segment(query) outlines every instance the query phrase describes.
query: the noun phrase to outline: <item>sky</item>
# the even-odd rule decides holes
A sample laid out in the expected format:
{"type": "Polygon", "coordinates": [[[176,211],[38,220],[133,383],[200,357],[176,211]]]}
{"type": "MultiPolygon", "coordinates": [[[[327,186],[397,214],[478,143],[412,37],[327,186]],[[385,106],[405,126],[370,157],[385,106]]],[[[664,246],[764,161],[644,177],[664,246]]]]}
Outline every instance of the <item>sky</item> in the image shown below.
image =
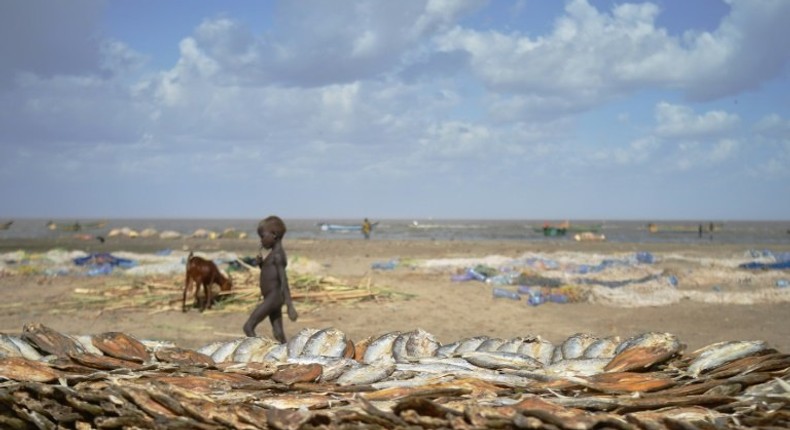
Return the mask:
{"type": "Polygon", "coordinates": [[[0,218],[259,218],[273,214],[294,218],[609,219],[790,220],[790,17],[789,0],[565,0],[233,1],[199,0],[22,0],[0,2],[0,218]]]}

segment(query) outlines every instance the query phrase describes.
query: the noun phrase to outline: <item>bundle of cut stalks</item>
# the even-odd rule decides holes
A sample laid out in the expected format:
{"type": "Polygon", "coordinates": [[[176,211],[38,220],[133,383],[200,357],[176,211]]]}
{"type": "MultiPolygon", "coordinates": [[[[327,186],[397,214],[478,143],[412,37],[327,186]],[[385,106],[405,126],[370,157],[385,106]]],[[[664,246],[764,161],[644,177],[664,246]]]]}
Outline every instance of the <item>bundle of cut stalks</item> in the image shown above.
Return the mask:
{"type": "MultiPolygon", "coordinates": [[[[128,278],[113,278],[99,287],[81,287],[75,288],[71,297],[63,301],[50,312],[65,313],[95,309],[103,312],[122,310],[147,310],[153,313],[180,310],[184,285],[183,275],[171,275],[152,277],[144,279],[128,278]]],[[[319,276],[307,274],[289,273],[289,282],[292,299],[300,305],[300,312],[308,312],[327,303],[355,303],[363,301],[373,301],[407,299],[409,295],[373,285],[371,277],[365,277],[354,283],[329,276],[319,276]]],[[[234,287],[228,294],[216,290],[213,294],[220,297],[212,308],[211,312],[246,312],[260,300],[257,269],[241,272],[234,272],[232,276],[234,287]]],[[[0,304],[0,310],[9,310],[20,305],[16,303],[0,304]]],[[[189,289],[187,305],[192,306],[194,290],[189,289]]],[[[51,307],[44,302],[39,305],[26,303],[27,308],[40,306],[44,309],[51,307]]]]}

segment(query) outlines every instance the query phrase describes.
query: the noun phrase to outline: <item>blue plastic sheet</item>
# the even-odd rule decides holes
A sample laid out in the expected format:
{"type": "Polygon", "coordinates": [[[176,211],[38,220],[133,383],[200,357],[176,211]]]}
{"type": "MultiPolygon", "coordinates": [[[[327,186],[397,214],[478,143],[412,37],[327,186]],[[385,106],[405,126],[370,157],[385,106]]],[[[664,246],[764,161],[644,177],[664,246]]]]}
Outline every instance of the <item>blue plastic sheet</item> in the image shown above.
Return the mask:
{"type": "Polygon", "coordinates": [[[758,262],[754,262],[744,263],[738,267],[744,269],[757,270],[785,270],[790,269],[790,261],[781,261],[777,262],[769,263],[758,262]]]}
{"type": "Polygon", "coordinates": [[[73,261],[76,266],[84,266],[88,269],[86,273],[89,276],[109,275],[115,267],[130,268],[137,265],[136,261],[129,259],[119,258],[107,253],[94,253],[84,257],[75,258],[73,261]]]}
{"type": "Polygon", "coordinates": [[[129,268],[133,267],[137,264],[134,260],[115,257],[109,253],[94,253],[84,257],[74,258],[73,263],[79,266],[92,265],[104,265],[117,266],[125,268],[129,268]]]}

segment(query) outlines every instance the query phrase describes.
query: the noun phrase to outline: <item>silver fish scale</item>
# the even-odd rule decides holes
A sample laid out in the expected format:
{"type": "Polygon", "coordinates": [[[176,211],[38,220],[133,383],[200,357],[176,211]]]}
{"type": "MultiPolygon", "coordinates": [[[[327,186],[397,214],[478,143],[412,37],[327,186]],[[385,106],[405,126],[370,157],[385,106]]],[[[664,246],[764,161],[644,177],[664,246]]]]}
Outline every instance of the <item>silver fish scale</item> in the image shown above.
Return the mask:
{"type": "Polygon", "coordinates": [[[237,346],[233,354],[233,362],[248,362],[252,361],[259,362],[263,361],[263,358],[267,352],[277,344],[270,339],[259,337],[249,337],[237,346]]]}
{"type": "Polygon", "coordinates": [[[499,338],[490,338],[483,341],[476,349],[476,351],[489,352],[497,351],[499,347],[507,341],[499,338]]]}
{"type": "Polygon", "coordinates": [[[350,369],[341,375],[335,380],[338,385],[358,385],[369,384],[380,381],[390,376],[395,370],[395,366],[392,364],[374,364],[372,365],[363,365],[359,367],[350,369]]]}
{"type": "Polygon", "coordinates": [[[451,343],[440,346],[437,351],[437,356],[448,357],[452,356],[459,346],[461,342],[456,341],[451,343]]]}
{"type": "Polygon", "coordinates": [[[545,365],[551,364],[554,352],[558,349],[549,341],[544,339],[539,336],[524,338],[517,351],[517,353],[527,355],[539,361],[545,365]]]}
{"type": "Polygon", "coordinates": [[[388,361],[394,360],[392,353],[393,345],[398,336],[402,333],[397,331],[395,332],[385,333],[370,343],[366,349],[363,358],[363,362],[368,364],[383,360],[388,361]]]}
{"type": "Polygon", "coordinates": [[[287,342],[287,351],[288,357],[297,357],[301,355],[304,349],[304,346],[311,336],[318,332],[318,329],[307,328],[303,328],[293,337],[287,342]]]}
{"type": "Polygon", "coordinates": [[[707,370],[718,367],[724,364],[732,361],[759,353],[768,349],[767,343],[763,341],[726,341],[710,345],[700,350],[694,352],[699,353],[698,357],[692,361],[688,368],[688,373],[695,377],[707,370]]]}
{"type": "Polygon", "coordinates": [[[17,345],[12,341],[8,335],[4,334],[0,334],[0,358],[9,357],[21,357],[22,353],[17,345]]]}
{"type": "Polygon", "coordinates": [[[492,369],[505,369],[528,370],[542,368],[544,365],[537,360],[529,356],[516,353],[477,351],[465,353],[461,357],[474,365],[485,368],[492,369]]]}
{"type": "Polygon", "coordinates": [[[8,340],[9,340],[18,348],[21,353],[23,357],[32,360],[39,360],[43,357],[40,352],[21,337],[17,336],[8,336],[8,340]]]}
{"type": "Polygon", "coordinates": [[[301,356],[319,356],[342,357],[347,347],[347,341],[345,333],[339,330],[332,328],[326,328],[319,331],[312,335],[305,344],[301,356]]]}
{"type": "Polygon", "coordinates": [[[408,361],[408,354],[406,348],[407,343],[409,338],[413,335],[413,332],[406,332],[408,333],[403,333],[397,336],[393,342],[392,347],[392,355],[396,362],[404,362],[408,361]]]}
{"type": "Polygon", "coordinates": [[[225,342],[220,341],[216,341],[209,344],[203,346],[195,350],[200,353],[208,356],[212,356],[219,348],[225,344],[225,342]]]}
{"type": "MultiPolygon", "coordinates": [[[[431,357],[435,356],[439,348],[439,343],[433,335],[421,329],[417,329],[417,330],[410,332],[405,342],[405,356],[401,357],[407,361],[415,360],[426,357],[431,357]]],[[[393,352],[395,352],[395,344],[393,347],[393,352]]]]}
{"type": "Polygon", "coordinates": [[[227,342],[220,346],[211,356],[212,360],[216,363],[222,363],[231,359],[234,352],[237,347],[244,341],[249,338],[243,337],[245,338],[241,338],[227,342]]]}
{"type": "Polygon", "coordinates": [[[574,359],[582,357],[586,349],[592,344],[600,338],[587,333],[578,333],[569,337],[561,344],[562,358],[565,359],[574,359]]]}
{"type": "Polygon", "coordinates": [[[462,354],[468,352],[476,351],[479,346],[485,341],[489,339],[487,336],[478,336],[461,340],[459,345],[454,352],[454,354],[462,354]]]}
{"type": "Polygon", "coordinates": [[[287,351],[287,344],[280,344],[275,346],[267,352],[263,359],[264,362],[284,362],[288,360],[287,351]]]}
{"type": "Polygon", "coordinates": [[[610,337],[599,339],[586,348],[583,355],[583,358],[610,358],[614,357],[616,349],[620,342],[620,338],[616,336],[614,337],[610,337]]]}
{"type": "Polygon", "coordinates": [[[682,346],[675,335],[669,333],[651,332],[647,332],[632,337],[621,343],[615,350],[615,356],[628,349],[636,347],[660,347],[669,351],[674,351],[678,352],[681,350],[682,346]]]}
{"type": "Polygon", "coordinates": [[[520,337],[516,338],[510,339],[501,344],[497,349],[497,351],[503,352],[518,353],[519,349],[529,338],[525,337],[520,337]]]}

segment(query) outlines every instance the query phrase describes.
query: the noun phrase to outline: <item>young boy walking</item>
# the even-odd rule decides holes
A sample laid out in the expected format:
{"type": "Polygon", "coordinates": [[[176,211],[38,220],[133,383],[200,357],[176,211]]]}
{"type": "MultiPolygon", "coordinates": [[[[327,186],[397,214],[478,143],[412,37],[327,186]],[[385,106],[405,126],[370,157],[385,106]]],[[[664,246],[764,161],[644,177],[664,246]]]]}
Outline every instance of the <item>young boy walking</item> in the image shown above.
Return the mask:
{"type": "Polygon", "coordinates": [[[298,315],[292,303],[289,286],[286,274],[287,258],[282,246],[282,240],[286,232],[285,223],[278,216],[269,216],[258,224],[257,232],[260,238],[262,248],[269,251],[265,257],[259,254],[255,262],[260,268],[260,290],[264,301],[256,306],[242,329],[247,337],[255,337],[255,328],[263,320],[268,317],[272,326],[273,334],[276,340],[282,343],[287,342],[283,327],[282,308],[283,304],[287,305],[288,316],[293,321],[297,321],[298,315]]]}

